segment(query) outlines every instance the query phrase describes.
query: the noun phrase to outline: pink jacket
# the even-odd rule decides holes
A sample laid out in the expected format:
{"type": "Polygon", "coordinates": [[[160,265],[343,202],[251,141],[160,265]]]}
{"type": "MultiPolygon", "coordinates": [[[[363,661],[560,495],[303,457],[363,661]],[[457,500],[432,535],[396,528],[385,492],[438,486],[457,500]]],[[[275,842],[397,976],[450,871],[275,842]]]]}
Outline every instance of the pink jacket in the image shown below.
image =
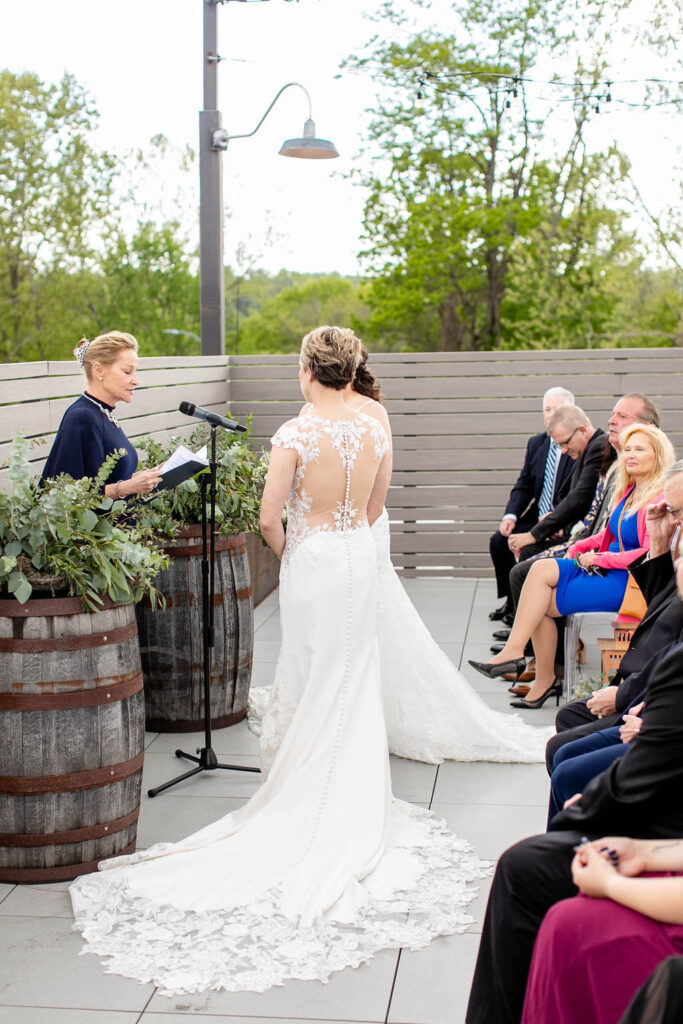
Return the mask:
{"type": "MultiPolygon", "coordinates": [[[[646,505],[637,512],[637,526],[638,538],[641,546],[620,552],[608,551],[609,545],[618,538],[611,534],[608,527],[597,533],[575,543],[568,548],[567,556],[572,558],[584,552],[597,549],[600,553],[594,564],[605,569],[626,569],[629,565],[648,551],[650,547],[650,540],[646,525],[646,505]]],[[[652,503],[664,500],[664,494],[660,494],[652,498],[652,503]]]]}

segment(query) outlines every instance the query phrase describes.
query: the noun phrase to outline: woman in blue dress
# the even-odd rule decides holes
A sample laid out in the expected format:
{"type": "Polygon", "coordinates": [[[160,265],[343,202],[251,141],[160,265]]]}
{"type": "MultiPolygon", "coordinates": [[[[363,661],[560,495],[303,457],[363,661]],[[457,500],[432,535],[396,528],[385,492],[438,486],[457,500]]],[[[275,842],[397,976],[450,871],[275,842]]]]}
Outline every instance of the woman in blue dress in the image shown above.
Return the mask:
{"type": "Polygon", "coordinates": [[[137,383],[137,341],[131,334],[113,331],[89,341],[83,338],[73,353],[86,375],[87,390],[65,411],[42,474],[42,479],[52,479],[64,473],[75,479],[96,476],[105,458],[121,448],[126,452],[116,464],[104,488],[104,496],[115,499],[151,492],[162,480],[155,468],[136,472],[138,460],[137,452],[119,424],[115,414],[115,405],[122,401],[128,404],[132,401],[137,383]]]}
{"type": "Polygon", "coordinates": [[[573,613],[593,611],[618,611],[623,599],[628,579],[628,565],[646,553],[650,545],[646,519],[647,505],[660,499],[664,474],[675,459],[673,447],[664,433],[653,425],[636,423],[625,430],[620,437],[621,451],[614,491],[614,502],[607,528],[572,545],[564,558],[538,560],[531,568],[524,585],[511,633],[502,651],[487,663],[469,662],[479,671],[491,678],[513,671],[523,672],[525,646],[531,638],[536,658],[536,679],[526,699],[510,702],[516,707],[539,708],[550,695],[559,698],[562,683],[553,675],[557,634],[553,619],[573,613]]]}

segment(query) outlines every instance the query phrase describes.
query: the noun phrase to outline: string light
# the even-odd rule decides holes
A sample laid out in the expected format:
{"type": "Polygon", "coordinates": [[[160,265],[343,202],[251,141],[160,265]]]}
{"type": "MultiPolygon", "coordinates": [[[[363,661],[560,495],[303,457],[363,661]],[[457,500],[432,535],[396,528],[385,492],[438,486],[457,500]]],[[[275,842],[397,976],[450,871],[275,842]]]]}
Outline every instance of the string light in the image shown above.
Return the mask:
{"type": "MultiPolygon", "coordinates": [[[[494,79],[496,90],[500,88],[504,97],[504,109],[509,110],[512,106],[512,101],[518,98],[520,85],[527,84],[574,90],[578,88],[588,90],[581,94],[564,97],[537,97],[543,102],[558,104],[565,103],[589,103],[596,114],[605,113],[603,104],[613,104],[634,109],[648,110],[649,108],[682,104],[681,98],[635,102],[613,97],[614,84],[657,84],[683,86],[683,82],[654,78],[614,80],[610,79],[600,82],[596,80],[571,82],[533,78],[525,75],[489,71],[484,69],[476,71],[435,72],[425,68],[418,77],[417,99],[422,101],[427,84],[442,93],[448,90],[448,82],[459,79],[468,80],[480,78],[479,87],[491,90],[492,86],[486,79],[494,79]]],[[[462,91],[463,98],[473,99],[472,94],[462,91]]]]}

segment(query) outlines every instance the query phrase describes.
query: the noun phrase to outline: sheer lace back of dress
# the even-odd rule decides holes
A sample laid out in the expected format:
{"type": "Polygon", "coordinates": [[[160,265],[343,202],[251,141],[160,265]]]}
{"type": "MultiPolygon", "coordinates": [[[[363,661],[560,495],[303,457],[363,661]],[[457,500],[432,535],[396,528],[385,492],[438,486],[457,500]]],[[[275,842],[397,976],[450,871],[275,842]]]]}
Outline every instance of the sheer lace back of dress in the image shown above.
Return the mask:
{"type": "Polygon", "coordinates": [[[367,524],[366,508],[379,466],[389,447],[385,431],[377,421],[361,412],[344,419],[329,419],[318,416],[312,408],[306,414],[284,424],[272,439],[273,446],[291,449],[297,452],[297,467],[287,504],[287,538],[283,563],[307,535],[323,531],[347,531],[367,524]]]}

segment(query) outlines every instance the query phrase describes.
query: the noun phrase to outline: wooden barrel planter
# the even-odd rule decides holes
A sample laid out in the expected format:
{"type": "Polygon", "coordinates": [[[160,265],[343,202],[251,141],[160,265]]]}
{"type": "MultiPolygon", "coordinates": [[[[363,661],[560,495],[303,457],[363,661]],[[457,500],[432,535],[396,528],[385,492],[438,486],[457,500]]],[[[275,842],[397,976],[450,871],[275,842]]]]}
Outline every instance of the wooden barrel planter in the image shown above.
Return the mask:
{"type": "MultiPolygon", "coordinates": [[[[147,730],[157,732],[177,732],[200,731],[204,723],[204,693],[202,631],[201,526],[187,527],[172,545],[165,549],[172,559],[170,568],[160,573],[154,583],[166,598],[166,609],[153,608],[147,599],[136,608],[145,694],[147,730]]],[[[253,610],[249,566],[244,533],[230,538],[216,537],[214,604],[214,643],[211,674],[211,720],[213,728],[223,728],[240,722],[246,715],[253,656],[253,610]]]]}
{"type": "Polygon", "coordinates": [[[12,598],[0,601],[0,882],[31,883],[67,880],[95,870],[100,860],[135,850],[140,801],[144,743],[144,698],[134,606],[106,604],[100,612],[85,614],[79,598],[35,598],[22,605],[12,598]]]}

